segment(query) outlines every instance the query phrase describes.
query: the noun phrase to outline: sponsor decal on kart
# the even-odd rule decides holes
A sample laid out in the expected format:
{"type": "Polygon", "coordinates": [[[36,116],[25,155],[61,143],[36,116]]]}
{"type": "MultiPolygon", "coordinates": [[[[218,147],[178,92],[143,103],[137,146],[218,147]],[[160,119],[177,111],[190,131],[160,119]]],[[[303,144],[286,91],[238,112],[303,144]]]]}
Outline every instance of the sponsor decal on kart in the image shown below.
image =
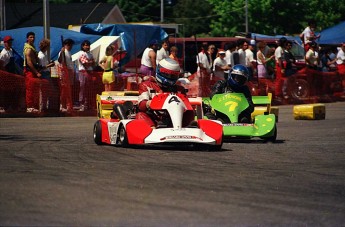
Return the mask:
{"type": "Polygon", "coordinates": [[[166,140],[181,139],[191,139],[198,140],[202,141],[202,138],[194,136],[188,135],[173,135],[169,136],[166,136],[160,139],[161,141],[166,140]]]}
{"type": "Polygon", "coordinates": [[[252,126],[255,124],[249,123],[226,123],[228,124],[223,124],[223,126],[252,126]]]}
{"type": "Polygon", "coordinates": [[[109,134],[111,138],[111,143],[114,144],[116,143],[117,136],[118,126],[119,128],[119,123],[117,122],[109,122],[108,125],[109,134]]]}

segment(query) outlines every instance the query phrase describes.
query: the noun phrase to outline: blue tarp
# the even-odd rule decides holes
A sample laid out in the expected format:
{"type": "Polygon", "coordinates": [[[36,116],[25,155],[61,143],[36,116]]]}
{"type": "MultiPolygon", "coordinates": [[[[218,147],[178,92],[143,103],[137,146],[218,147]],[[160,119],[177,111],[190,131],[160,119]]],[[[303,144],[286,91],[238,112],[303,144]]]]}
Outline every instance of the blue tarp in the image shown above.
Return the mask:
{"type": "Polygon", "coordinates": [[[155,39],[159,42],[163,40],[169,36],[161,27],[157,26],[145,25],[123,24],[86,24],[81,26],[80,32],[86,34],[92,34],[106,36],[120,36],[122,49],[128,53],[122,63],[126,63],[134,58],[143,52],[146,47],[147,47],[151,40],[155,39]]]}
{"type": "Polygon", "coordinates": [[[332,45],[338,45],[344,42],[345,42],[345,21],[342,22],[332,27],[325,29],[321,31],[321,36],[318,41],[319,44],[327,45],[325,44],[332,45]]]}
{"type": "MultiPolygon", "coordinates": [[[[66,29],[51,27],[50,30],[51,49],[50,50],[51,55],[51,59],[56,60],[58,56],[58,54],[62,47],[61,38],[65,39],[69,38],[75,41],[75,43],[72,49],[71,53],[73,54],[79,51],[81,43],[85,40],[89,40],[92,43],[99,39],[102,36],[98,35],[84,34],[66,29]]],[[[35,33],[35,46],[37,51],[39,51],[39,43],[44,37],[44,32],[42,26],[37,26],[35,27],[31,27],[21,28],[9,30],[0,31],[1,40],[8,35],[12,36],[14,40],[12,48],[19,54],[22,59],[23,57],[23,47],[26,40],[26,34],[31,31],[35,33]]]]}
{"type": "Polygon", "coordinates": [[[297,43],[301,45],[302,43],[302,42],[299,36],[292,36],[276,35],[274,36],[261,34],[257,33],[251,33],[252,39],[256,38],[261,39],[273,39],[277,40],[283,37],[284,37],[289,40],[293,40],[297,42],[297,43]]]}

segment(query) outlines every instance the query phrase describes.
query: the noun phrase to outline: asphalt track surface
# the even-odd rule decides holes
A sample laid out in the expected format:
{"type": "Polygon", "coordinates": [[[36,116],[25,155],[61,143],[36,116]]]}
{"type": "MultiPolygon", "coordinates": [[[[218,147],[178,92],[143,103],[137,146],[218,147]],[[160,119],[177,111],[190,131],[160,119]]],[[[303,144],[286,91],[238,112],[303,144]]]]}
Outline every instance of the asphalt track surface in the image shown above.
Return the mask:
{"type": "Polygon", "coordinates": [[[96,117],[18,118],[0,118],[0,226],[7,226],[345,226],[345,102],[326,103],[326,120],[293,120],[291,105],[279,107],[278,137],[276,143],[264,143],[258,139],[249,142],[235,141],[224,144],[221,152],[194,151],[186,148],[130,148],[126,149],[110,146],[98,146],[93,142],[92,131],[96,117]]]}

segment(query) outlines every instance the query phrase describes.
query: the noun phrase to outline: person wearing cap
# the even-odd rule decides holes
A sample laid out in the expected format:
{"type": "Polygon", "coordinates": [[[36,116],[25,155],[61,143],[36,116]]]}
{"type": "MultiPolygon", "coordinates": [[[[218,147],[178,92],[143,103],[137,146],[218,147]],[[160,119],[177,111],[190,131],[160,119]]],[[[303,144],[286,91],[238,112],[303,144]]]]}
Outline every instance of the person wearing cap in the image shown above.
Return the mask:
{"type": "Polygon", "coordinates": [[[245,51],[246,61],[246,65],[248,69],[249,73],[249,81],[252,77],[253,79],[254,74],[256,74],[256,61],[254,57],[254,54],[256,42],[255,40],[250,40],[248,48],[245,51]]]}
{"type": "Polygon", "coordinates": [[[63,41],[62,45],[63,45],[59,53],[58,58],[59,65],[58,65],[60,73],[60,111],[63,112],[71,112],[73,107],[72,98],[72,90],[71,92],[72,87],[71,87],[74,80],[74,64],[72,60],[71,50],[73,46],[74,42],[73,40],[68,38],[63,41]]]}
{"type": "Polygon", "coordinates": [[[222,49],[220,49],[217,54],[217,56],[213,64],[214,77],[213,81],[224,80],[225,77],[224,72],[230,69],[230,67],[225,59],[226,52],[222,49]]]}
{"type": "Polygon", "coordinates": [[[151,40],[148,47],[144,50],[141,60],[141,64],[140,71],[143,76],[154,76],[155,74],[157,62],[156,64],[156,52],[158,45],[158,41],[156,40],[151,40]]]}
{"type": "Polygon", "coordinates": [[[13,38],[10,36],[5,36],[3,40],[4,44],[4,47],[0,54],[0,69],[11,73],[15,73],[15,64],[13,52],[12,45],[13,38]]]}
{"type": "Polygon", "coordinates": [[[0,112],[17,111],[22,110],[20,109],[26,105],[24,100],[25,96],[25,83],[22,75],[18,75],[16,71],[12,45],[13,38],[10,36],[5,36],[3,40],[4,44],[4,47],[0,54],[0,69],[9,73],[4,72],[0,73],[0,112]]]}

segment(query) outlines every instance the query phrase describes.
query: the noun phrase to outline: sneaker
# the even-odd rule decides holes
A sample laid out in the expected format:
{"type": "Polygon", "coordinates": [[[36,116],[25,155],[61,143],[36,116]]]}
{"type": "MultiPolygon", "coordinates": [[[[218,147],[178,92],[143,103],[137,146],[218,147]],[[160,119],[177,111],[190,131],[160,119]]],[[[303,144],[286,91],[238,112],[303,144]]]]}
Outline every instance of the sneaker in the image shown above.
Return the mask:
{"type": "Polygon", "coordinates": [[[0,113],[5,113],[5,109],[2,107],[0,107],[0,113]]]}
{"type": "Polygon", "coordinates": [[[86,109],[84,105],[81,105],[79,109],[79,111],[83,112],[84,110],[85,112],[85,108],[86,109]]]}
{"type": "Polygon", "coordinates": [[[34,108],[27,108],[27,111],[25,112],[30,113],[39,113],[39,110],[34,108]]]}
{"type": "Polygon", "coordinates": [[[74,106],[73,107],[74,110],[79,110],[80,109],[82,105],[81,106],[80,102],[76,102],[74,106]]]}

